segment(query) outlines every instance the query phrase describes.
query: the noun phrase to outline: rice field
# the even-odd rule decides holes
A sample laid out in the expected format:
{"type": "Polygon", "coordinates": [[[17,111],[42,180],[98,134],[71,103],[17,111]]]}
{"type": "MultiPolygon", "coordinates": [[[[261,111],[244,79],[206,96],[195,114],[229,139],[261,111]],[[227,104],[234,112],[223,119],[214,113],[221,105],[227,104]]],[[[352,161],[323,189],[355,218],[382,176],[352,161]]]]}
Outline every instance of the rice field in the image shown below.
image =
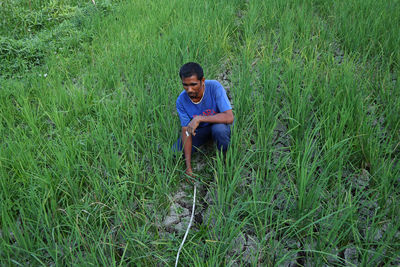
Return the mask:
{"type": "Polygon", "coordinates": [[[230,148],[226,155],[220,154],[210,145],[193,156],[192,162],[198,188],[195,220],[180,256],[179,266],[400,266],[400,107],[399,65],[400,55],[400,4],[399,0],[379,1],[365,0],[331,1],[229,0],[207,1],[170,0],[100,1],[83,4],[77,1],[33,1],[19,9],[24,19],[11,18],[12,7],[0,2],[4,18],[0,31],[0,211],[0,266],[173,266],[191,211],[193,185],[186,181],[184,160],[170,150],[181,131],[174,101],[183,89],[178,74],[180,66],[189,61],[199,62],[204,68],[206,79],[218,79],[224,86],[232,103],[235,119],[230,148]]]}

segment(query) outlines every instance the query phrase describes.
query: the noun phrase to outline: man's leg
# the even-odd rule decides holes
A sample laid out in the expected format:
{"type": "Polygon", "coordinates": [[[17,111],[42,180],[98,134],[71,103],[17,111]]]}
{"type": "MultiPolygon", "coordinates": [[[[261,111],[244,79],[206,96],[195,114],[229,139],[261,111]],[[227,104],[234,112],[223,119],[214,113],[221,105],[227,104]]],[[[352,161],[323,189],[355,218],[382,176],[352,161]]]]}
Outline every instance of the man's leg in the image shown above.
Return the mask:
{"type": "Polygon", "coordinates": [[[213,137],[214,142],[216,142],[217,146],[218,149],[223,151],[226,152],[230,142],[231,128],[229,124],[212,124],[211,127],[212,139],[213,137]]]}
{"type": "MultiPolygon", "coordinates": [[[[207,126],[207,127],[198,128],[195,130],[196,134],[195,136],[192,136],[192,153],[196,151],[197,149],[198,148],[208,141],[211,137],[211,126],[207,126]]],[[[173,146],[172,148],[173,152],[178,152],[183,150],[182,138],[180,135],[177,141],[173,146]]]]}

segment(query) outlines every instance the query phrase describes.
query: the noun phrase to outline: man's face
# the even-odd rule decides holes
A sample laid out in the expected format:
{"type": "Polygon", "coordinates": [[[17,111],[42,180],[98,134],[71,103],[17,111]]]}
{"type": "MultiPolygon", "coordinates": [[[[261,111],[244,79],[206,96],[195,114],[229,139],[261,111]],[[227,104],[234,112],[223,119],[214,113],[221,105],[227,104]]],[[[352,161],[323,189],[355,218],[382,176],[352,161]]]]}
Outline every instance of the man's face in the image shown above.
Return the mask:
{"type": "Polygon", "coordinates": [[[202,80],[198,80],[197,75],[193,75],[191,76],[186,78],[182,78],[182,84],[186,92],[193,102],[197,102],[200,101],[204,93],[204,83],[205,79],[203,76],[202,80]]]}

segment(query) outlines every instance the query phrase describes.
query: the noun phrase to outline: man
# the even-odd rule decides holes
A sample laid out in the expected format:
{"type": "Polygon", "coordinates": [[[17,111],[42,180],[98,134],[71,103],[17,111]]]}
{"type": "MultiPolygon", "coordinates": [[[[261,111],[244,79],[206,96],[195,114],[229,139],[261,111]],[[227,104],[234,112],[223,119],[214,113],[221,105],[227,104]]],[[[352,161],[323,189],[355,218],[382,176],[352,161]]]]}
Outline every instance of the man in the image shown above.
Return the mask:
{"type": "Polygon", "coordinates": [[[230,142],[230,135],[231,131],[230,126],[234,120],[232,109],[225,90],[219,82],[214,80],[205,80],[203,70],[199,64],[190,61],[182,66],[179,73],[182,83],[184,89],[177,99],[176,106],[182,127],[181,136],[178,141],[174,146],[175,150],[184,151],[186,167],[186,174],[193,176],[191,164],[191,155],[195,148],[199,147],[211,139],[215,142],[219,150],[226,151],[230,142]]]}

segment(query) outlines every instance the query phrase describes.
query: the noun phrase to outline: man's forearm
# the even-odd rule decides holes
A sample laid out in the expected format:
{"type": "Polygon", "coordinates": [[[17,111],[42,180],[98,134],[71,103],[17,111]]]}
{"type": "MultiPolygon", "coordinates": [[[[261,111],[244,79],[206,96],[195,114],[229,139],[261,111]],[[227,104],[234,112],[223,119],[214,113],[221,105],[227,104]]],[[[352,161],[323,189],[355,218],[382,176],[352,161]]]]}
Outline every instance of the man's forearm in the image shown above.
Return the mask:
{"type": "Polygon", "coordinates": [[[191,170],[191,161],[192,143],[192,137],[191,135],[187,136],[186,132],[187,134],[186,128],[183,128],[182,131],[182,137],[183,149],[185,157],[185,161],[187,169],[187,170],[191,170]]]}
{"type": "Polygon", "coordinates": [[[233,115],[232,110],[228,110],[227,112],[219,113],[216,114],[211,116],[196,116],[196,120],[197,118],[200,122],[209,123],[215,123],[228,124],[232,124],[234,119],[233,115]]]}
{"type": "Polygon", "coordinates": [[[215,114],[216,115],[208,116],[197,116],[192,119],[186,128],[189,133],[189,134],[196,135],[195,131],[199,124],[203,122],[205,123],[222,124],[232,124],[234,120],[233,114],[232,110],[227,110],[227,111],[215,114]]]}

